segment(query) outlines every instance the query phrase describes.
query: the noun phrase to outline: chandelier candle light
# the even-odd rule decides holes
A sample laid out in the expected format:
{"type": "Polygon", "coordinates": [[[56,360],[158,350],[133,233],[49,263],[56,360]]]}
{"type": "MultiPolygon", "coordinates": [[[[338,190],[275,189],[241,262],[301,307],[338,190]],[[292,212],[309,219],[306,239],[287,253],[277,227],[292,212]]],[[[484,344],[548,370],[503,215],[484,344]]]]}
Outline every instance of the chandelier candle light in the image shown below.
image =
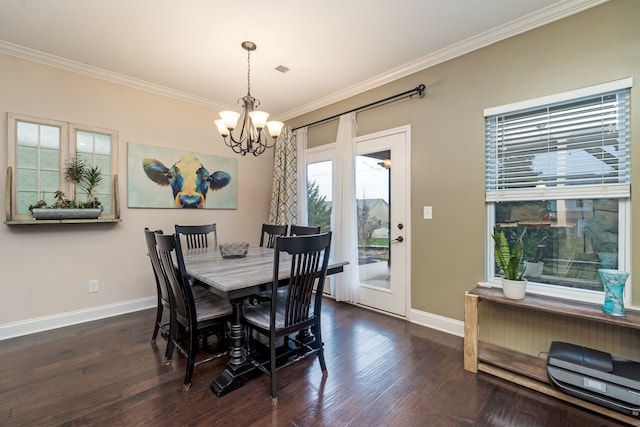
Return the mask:
{"type": "Polygon", "coordinates": [[[238,99],[238,103],[242,106],[242,113],[231,111],[223,111],[219,113],[220,119],[214,121],[226,145],[236,153],[243,155],[250,153],[257,156],[263,153],[266,149],[274,146],[283,126],[283,122],[275,121],[266,122],[270,113],[256,110],[260,104],[259,100],[251,96],[250,89],[250,53],[258,48],[254,42],[244,41],[241,45],[247,52],[247,96],[238,99]],[[241,123],[240,134],[235,137],[232,132],[236,129],[239,120],[241,123]],[[269,135],[273,138],[273,142],[269,144],[267,135],[264,129],[266,125],[269,135]]]}

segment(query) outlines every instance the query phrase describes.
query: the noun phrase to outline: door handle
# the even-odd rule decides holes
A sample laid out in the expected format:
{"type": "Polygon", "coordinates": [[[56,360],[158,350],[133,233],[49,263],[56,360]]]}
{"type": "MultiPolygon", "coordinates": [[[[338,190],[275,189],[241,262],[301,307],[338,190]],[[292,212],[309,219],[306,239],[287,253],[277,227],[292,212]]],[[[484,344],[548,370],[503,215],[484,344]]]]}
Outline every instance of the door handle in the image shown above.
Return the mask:
{"type": "Polygon", "coordinates": [[[391,243],[396,242],[403,242],[404,240],[403,236],[398,236],[398,237],[390,241],[391,243]]]}

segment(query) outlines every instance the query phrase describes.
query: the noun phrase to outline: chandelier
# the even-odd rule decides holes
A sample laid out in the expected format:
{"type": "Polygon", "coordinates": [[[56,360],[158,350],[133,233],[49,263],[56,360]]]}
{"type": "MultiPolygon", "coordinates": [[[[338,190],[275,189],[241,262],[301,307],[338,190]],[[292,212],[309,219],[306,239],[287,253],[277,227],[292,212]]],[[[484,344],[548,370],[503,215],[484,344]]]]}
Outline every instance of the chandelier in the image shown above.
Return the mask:
{"type": "Polygon", "coordinates": [[[220,119],[215,121],[216,126],[226,145],[235,152],[243,156],[249,153],[257,156],[263,153],[266,149],[274,146],[283,126],[283,122],[275,121],[266,122],[270,113],[256,110],[260,104],[259,100],[251,96],[250,89],[250,53],[257,48],[256,44],[250,41],[244,41],[241,45],[247,52],[247,95],[238,99],[238,103],[242,108],[242,112],[228,111],[219,112],[220,119]],[[269,137],[266,132],[265,125],[273,141],[269,145],[269,137]],[[233,135],[233,131],[238,127],[240,128],[239,134],[233,135]],[[239,121],[242,126],[237,126],[239,121]]]}

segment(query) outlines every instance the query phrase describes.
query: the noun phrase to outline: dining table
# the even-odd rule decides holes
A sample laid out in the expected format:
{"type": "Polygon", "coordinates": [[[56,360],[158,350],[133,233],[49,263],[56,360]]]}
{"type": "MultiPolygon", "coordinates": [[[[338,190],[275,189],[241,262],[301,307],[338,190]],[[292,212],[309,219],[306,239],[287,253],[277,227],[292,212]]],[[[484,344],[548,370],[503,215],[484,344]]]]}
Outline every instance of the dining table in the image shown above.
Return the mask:
{"type": "MultiPolygon", "coordinates": [[[[259,375],[260,371],[248,362],[245,343],[246,328],[244,323],[243,308],[248,297],[271,288],[273,282],[274,260],[274,249],[263,247],[250,246],[245,257],[223,258],[217,247],[188,249],[183,253],[187,274],[194,284],[206,286],[214,293],[229,300],[233,309],[229,330],[229,358],[224,371],[211,382],[211,388],[218,398],[242,386],[251,378],[259,375]]],[[[283,282],[290,277],[291,257],[281,252],[278,281],[283,282]]],[[[327,275],[340,273],[348,262],[329,259],[327,275]]]]}

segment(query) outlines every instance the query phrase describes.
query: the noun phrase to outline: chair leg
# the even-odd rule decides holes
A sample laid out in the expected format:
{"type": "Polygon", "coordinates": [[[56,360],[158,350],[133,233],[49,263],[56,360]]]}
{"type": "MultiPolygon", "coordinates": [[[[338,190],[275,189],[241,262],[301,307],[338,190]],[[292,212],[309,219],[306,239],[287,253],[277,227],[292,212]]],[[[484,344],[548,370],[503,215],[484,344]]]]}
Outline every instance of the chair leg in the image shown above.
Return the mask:
{"type": "Polygon", "coordinates": [[[318,352],[318,357],[321,367],[323,377],[327,377],[328,375],[328,370],[327,370],[325,361],[324,356],[323,345],[321,342],[320,346],[321,346],[318,352]]]}
{"type": "Polygon", "coordinates": [[[171,320],[170,325],[170,329],[167,346],[165,354],[165,364],[170,364],[173,354],[177,339],[178,339],[179,330],[179,326],[176,321],[171,320]]]}
{"type": "Polygon", "coordinates": [[[318,322],[313,329],[313,333],[315,337],[318,346],[318,357],[321,367],[323,377],[326,377],[328,374],[324,357],[324,346],[322,341],[320,324],[318,322]]]}
{"type": "Polygon", "coordinates": [[[189,330],[189,345],[187,367],[183,386],[183,390],[186,391],[190,388],[191,384],[191,380],[195,363],[195,356],[198,350],[198,341],[197,328],[192,326],[189,330]]]}
{"type": "Polygon", "coordinates": [[[159,331],[162,319],[163,311],[163,307],[162,302],[158,301],[157,311],[154,330],[152,336],[151,343],[153,343],[156,341],[157,335],[159,331]]]}
{"type": "Polygon", "coordinates": [[[270,374],[271,388],[272,406],[278,405],[277,388],[278,390],[277,382],[276,349],[276,341],[274,336],[272,336],[269,344],[270,350],[270,374]]]}

